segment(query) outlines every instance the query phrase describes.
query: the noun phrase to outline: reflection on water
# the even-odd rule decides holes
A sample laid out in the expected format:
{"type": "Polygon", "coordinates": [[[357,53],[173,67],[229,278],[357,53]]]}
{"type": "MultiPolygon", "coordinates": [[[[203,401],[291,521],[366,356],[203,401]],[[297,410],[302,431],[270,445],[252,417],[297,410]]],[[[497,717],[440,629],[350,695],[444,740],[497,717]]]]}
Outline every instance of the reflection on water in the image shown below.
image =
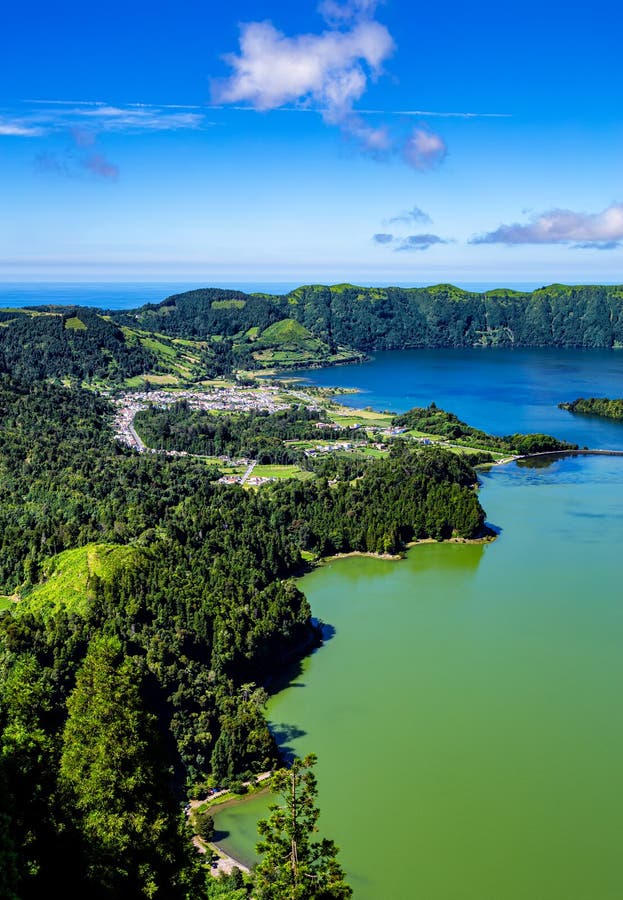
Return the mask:
{"type": "MultiPolygon", "coordinates": [[[[623,538],[623,458],[575,457],[557,460],[543,470],[509,465],[483,474],[482,501],[490,518],[504,526],[499,538],[491,544],[421,544],[397,564],[365,558],[346,558],[305,576],[301,583],[316,614],[335,625],[335,637],[304,662],[299,680],[306,687],[281,693],[270,701],[269,718],[278,725],[290,752],[317,752],[322,831],[337,841],[357,899],[443,900],[621,900],[623,879],[620,867],[623,725],[620,713],[620,686],[623,682],[623,605],[620,601],[620,548],[623,538]]],[[[255,822],[266,808],[249,806],[225,812],[216,822],[249,857],[256,841],[255,822]]]]}

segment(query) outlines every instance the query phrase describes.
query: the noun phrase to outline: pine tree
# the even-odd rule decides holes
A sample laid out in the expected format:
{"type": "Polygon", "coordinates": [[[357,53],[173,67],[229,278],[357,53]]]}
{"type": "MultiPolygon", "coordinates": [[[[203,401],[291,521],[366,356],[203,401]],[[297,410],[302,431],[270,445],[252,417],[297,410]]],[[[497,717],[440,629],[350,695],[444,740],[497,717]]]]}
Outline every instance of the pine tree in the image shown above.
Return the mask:
{"type": "Polygon", "coordinates": [[[166,783],[166,771],[159,746],[155,717],[145,709],[141,695],[141,672],[135,660],[123,655],[119,640],[107,637],[94,637],[69,700],[60,771],[61,781],[78,814],[78,826],[81,831],[89,887],[94,897],[159,897],[180,900],[191,892],[196,874],[187,849],[187,843],[175,805],[166,783]]]}
{"type": "Polygon", "coordinates": [[[263,839],[257,844],[257,850],[264,857],[255,869],[254,896],[259,900],[344,900],[352,896],[352,890],[346,883],[344,873],[336,859],[337,848],[331,840],[312,841],[312,834],[317,831],[318,809],[315,804],[317,784],[312,768],[316,762],[314,754],[301,759],[295,759],[290,769],[277,770],[271,782],[271,790],[283,799],[283,805],[272,805],[270,818],[258,822],[258,829],[263,839]]]}

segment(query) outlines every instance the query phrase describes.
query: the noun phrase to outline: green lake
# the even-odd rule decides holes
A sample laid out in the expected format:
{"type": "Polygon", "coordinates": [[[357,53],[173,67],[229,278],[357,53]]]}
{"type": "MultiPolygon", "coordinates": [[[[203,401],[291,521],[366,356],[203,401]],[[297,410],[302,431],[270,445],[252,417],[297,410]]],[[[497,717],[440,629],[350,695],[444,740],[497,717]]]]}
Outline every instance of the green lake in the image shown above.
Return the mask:
{"type": "MultiPolygon", "coordinates": [[[[332,562],[301,580],[315,615],[331,626],[333,636],[292,675],[290,686],[271,699],[268,715],[283,747],[300,754],[317,752],[321,830],[341,847],[340,859],[359,900],[617,900],[623,897],[623,715],[623,593],[620,586],[623,539],[623,459],[575,456],[536,470],[509,465],[482,476],[481,500],[491,522],[502,529],[497,541],[487,545],[418,545],[400,563],[355,557],[332,562]]],[[[257,838],[256,819],[265,813],[268,799],[261,797],[216,815],[224,846],[248,861],[257,838]]]]}

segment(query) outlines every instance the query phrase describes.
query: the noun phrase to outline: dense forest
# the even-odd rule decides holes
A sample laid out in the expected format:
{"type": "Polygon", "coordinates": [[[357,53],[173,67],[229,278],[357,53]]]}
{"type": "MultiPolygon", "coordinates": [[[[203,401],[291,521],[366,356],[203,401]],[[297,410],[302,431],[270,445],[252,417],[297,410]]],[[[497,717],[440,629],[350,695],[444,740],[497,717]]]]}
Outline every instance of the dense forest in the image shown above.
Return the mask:
{"type": "Polygon", "coordinates": [[[283,442],[325,439],[342,439],[351,437],[352,432],[347,429],[336,429],[322,420],[320,412],[301,406],[270,414],[265,411],[233,414],[218,414],[192,409],[186,400],[160,408],[153,405],[137,413],[133,424],[149,448],[185,451],[196,455],[252,458],[263,464],[286,464],[298,462],[304,454],[283,442]],[[327,428],[315,427],[326,423],[327,428]]]}
{"type": "Polygon", "coordinates": [[[500,289],[477,295],[446,284],[428,288],[362,288],[349,285],[301,287],[282,297],[206,288],[170,297],[157,304],[148,304],[137,310],[108,312],[82,307],[35,307],[23,310],[0,310],[0,371],[31,381],[50,378],[118,385],[143,375],[168,376],[175,383],[191,383],[240,371],[360,361],[368,351],[414,348],[529,347],[582,348],[611,348],[623,345],[623,288],[619,286],[552,286],[528,293],[500,289]]]}
{"type": "Polygon", "coordinates": [[[284,296],[247,295],[242,292],[204,289],[173,296],[158,304],[151,304],[131,313],[116,313],[120,321],[140,321],[141,326],[173,335],[201,338],[211,334],[229,336],[251,352],[263,332],[279,323],[296,322],[333,351],[342,346],[364,351],[387,349],[490,346],[511,347],[608,348],[623,344],[623,288],[619,286],[574,286],[552,285],[530,293],[501,289],[480,294],[468,292],[449,285],[424,288],[365,288],[347,285],[329,287],[313,285],[299,288],[284,296]]]}
{"type": "MultiPolygon", "coordinates": [[[[473,489],[477,476],[465,460],[447,451],[398,444],[389,458],[369,461],[339,458],[321,460],[314,480],[275,483],[254,491],[216,483],[219,472],[198,460],[133,453],[112,440],[110,404],[90,391],[42,382],[25,384],[6,377],[0,380],[0,574],[3,594],[0,618],[0,835],[4,897],[35,898],[51,892],[96,898],[201,896],[201,879],[180,814],[182,798],[210,778],[224,784],[275,764],[278,753],[263,713],[268,678],[319,639],[307,602],[291,578],[305,567],[303,557],[353,550],[398,552],[414,537],[472,537],[484,532],[484,514],[473,489]]],[[[305,423],[294,416],[293,429],[305,423]]]]}
{"type": "Polygon", "coordinates": [[[416,407],[403,414],[396,416],[392,421],[393,425],[444,437],[458,445],[481,448],[514,454],[524,454],[577,449],[578,445],[559,440],[549,435],[539,433],[531,434],[516,434],[500,437],[488,434],[463,422],[454,414],[438,408],[435,403],[431,403],[427,408],[416,407]]]}
{"type": "Polygon", "coordinates": [[[575,413],[623,420],[623,399],[593,398],[579,398],[571,402],[564,402],[559,404],[559,408],[575,413]]]}
{"type": "Polygon", "coordinates": [[[9,373],[18,379],[34,381],[49,377],[58,378],[69,377],[80,381],[98,378],[113,381],[137,375],[155,368],[157,361],[155,355],[138,341],[129,341],[119,326],[91,309],[83,307],[52,312],[41,306],[35,314],[0,310],[0,372],[9,373]]]}

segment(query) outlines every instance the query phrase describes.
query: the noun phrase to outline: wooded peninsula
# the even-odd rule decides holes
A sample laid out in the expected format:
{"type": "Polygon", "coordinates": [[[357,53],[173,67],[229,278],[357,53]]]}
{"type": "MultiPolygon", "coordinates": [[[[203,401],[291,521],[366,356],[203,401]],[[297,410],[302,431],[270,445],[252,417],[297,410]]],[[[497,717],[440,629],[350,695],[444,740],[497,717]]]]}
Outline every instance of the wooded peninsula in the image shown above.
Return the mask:
{"type": "Polygon", "coordinates": [[[592,397],[590,398],[579,398],[571,402],[564,402],[559,404],[559,408],[564,409],[570,412],[607,418],[623,420],[623,399],[618,399],[598,398],[592,397]]]}

